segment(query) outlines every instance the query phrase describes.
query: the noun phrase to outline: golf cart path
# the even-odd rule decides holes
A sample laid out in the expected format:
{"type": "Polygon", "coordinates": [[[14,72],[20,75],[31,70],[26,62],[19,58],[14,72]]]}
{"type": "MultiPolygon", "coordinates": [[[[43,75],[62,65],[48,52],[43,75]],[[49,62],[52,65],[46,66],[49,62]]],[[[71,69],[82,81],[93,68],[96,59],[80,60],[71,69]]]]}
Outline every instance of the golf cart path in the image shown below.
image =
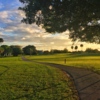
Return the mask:
{"type": "MultiPolygon", "coordinates": [[[[64,71],[68,74],[70,75],[73,80],[79,95],[80,99],[81,100],[100,100],[100,75],[89,70],[81,68],[71,67],[63,65],[51,63],[40,63],[43,64],[48,65],[54,67],[59,68],[64,71]]],[[[21,58],[26,61],[30,61],[30,60],[26,59],[27,58],[21,58]]],[[[32,59],[31,61],[32,62],[32,59]]]]}
{"type": "Polygon", "coordinates": [[[63,65],[51,63],[44,63],[44,64],[54,67],[59,68],[67,73],[73,78],[75,85],[80,97],[80,100],[100,100],[100,75],[91,71],[84,69],[80,68],[70,67],[63,65]]]}

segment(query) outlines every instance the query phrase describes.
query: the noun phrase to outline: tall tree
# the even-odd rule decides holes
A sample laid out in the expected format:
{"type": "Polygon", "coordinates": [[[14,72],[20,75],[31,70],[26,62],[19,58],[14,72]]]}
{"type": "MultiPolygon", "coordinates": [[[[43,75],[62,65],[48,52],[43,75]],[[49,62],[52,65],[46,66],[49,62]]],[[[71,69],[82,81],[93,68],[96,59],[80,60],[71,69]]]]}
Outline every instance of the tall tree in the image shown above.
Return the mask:
{"type": "Polygon", "coordinates": [[[73,52],[73,47],[74,49],[73,44],[71,47],[71,48],[73,52]]]}
{"type": "Polygon", "coordinates": [[[21,46],[15,45],[14,45],[10,46],[10,47],[12,51],[12,55],[15,56],[19,56],[17,55],[22,54],[22,51],[21,46]]]}
{"type": "Polygon", "coordinates": [[[77,51],[78,47],[79,46],[75,46],[75,50],[77,51]]]}
{"type": "Polygon", "coordinates": [[[82,51],[83,44],[80,44],[81,50],[82,51]]]}
{"type": "Polygon", "coordinates": [[[45,28],[47,32],[52,32],[50,33],[59,32],[63,32],[67,30],[71,31],[70,32],[69,37],[73,40],[80,39],[78,40],[84,41],[100,43],[100,0],[18,0],[24,4],[24,6],[19,8],[20,9],[24,11],[26,16],[27,17],[23,18],[22,22],[24,22],[28,24],[31,24],[35,22],[39,25],[42,24],[43,28],[45,28]]]}
{"type": "Polygon", "coordinates": [[[32,45],[29,45],[23,48],[23,50],[24,54],[28,55],[32,55],[37,54],[37,52],[36,47],[32,45]]]}

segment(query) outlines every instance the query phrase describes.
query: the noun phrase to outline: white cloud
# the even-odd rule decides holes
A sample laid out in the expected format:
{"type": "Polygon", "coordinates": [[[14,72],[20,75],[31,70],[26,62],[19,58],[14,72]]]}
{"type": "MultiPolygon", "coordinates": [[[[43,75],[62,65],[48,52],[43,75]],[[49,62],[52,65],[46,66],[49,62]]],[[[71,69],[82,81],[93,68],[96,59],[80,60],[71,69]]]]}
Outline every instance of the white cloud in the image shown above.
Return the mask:
{"type": "Polygon", "coordinates": [[[4,19],[8,18],[8,12],[7,11],[3,11],[1,12],[0,13],[0,19],[4,19]]]}
{"type": "Polygon", "coordinates": [[[58,33],[52,34],[46,33],[45,30],[40,27],[39,27],[34,24],[30,25],[22,23],[21,24],[21,19],[25,16],[23,12],[15,9],[11,9],[11,10],[8,11],[8,10],[0,12],[0,23],[2,23],[2,26],[0,26],[0,38],[1,36],[3,37],[5,42],[3,43],[13,45],[15,44],[24,46],[27,45],[34,45],[38,48],[36,49],[56,49],[56,48],[58,49],[69,48],[69,50],[72,44],[71,39],[70,41],[68,34],[69,36],[69,31],[64,32],[59,34],[58,33]]]}
{"type": "Polygon", "coordinates": [[[24,45],[26,44],[27,46],[27,42],[29,44],[33,44],[34,46],[34,42],[36,46],[43,47],[44,47],[44,44],[46,48],[47,48],[53,45],[53,44],[57,45],[54,47],[56,47],[60,45],[64,45],[65,42],[68,37],[66,34],[66,32],[61,34],[50,34],[45,32],[45,30],[40,27],[36,26],[35,24],[29,25],[25,24],[20,22],[23,16],[24,17],[25,17],[24,13],[22,11],[16,10],[10,10],[8,11],[4,11],[0,12],[1,18],[0,16],[0,20],[3,24],[7,25],[3,28],[0,29],[2,29],[2,33],[4,34],[3,36],[5,40],[5,43],[11,43],[9,42],[16,44],[16,43],[20,43],[20,45],[24,45]]]}

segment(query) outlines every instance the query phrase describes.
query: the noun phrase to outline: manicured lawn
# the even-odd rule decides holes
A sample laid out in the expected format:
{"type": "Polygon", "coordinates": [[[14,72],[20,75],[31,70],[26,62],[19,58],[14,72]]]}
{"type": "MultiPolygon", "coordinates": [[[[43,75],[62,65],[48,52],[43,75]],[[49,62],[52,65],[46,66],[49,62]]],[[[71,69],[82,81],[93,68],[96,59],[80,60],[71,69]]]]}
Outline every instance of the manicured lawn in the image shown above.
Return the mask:
{"type": "Polygon", "coordinates": [[[70,66],[78,67],[85,68],[92,70],[100,74],[100,53],[67,53],[63,54],[59,54],[47,55],[40,55],[28,57],[30,59],[41,62],[50,62],[55,63],[62,64],[70,66]],[[66,59],[66,64],[64,63],[64,59],[66,59]]]}
{"type": "MultiPolygon", "coordinates": [[[[32,62],[28,62],[22,61],[20,57],[8,57],[4,58],[0,58],[0,100],[78,100],[77,98],[77,94],[75,88],[73,87],[73,83],[72,83],[67,75],[63,72],[56,68],[50,67],[45,65],[37,64],[32,62]]],[[[37,59],[43,59],[43,57],[37,56],[37,59]]],[[[32,59],[36,59],[36,57],[32,57],[32,59]]],[[[53,57],[52,55],[50,59],[53,57]]],[[[49,60],[49,55],[48,58],[49,60]]],[[[45,57],[44,60],[45,62],[45,57]]],[[[63,63],[63,60],[62,61],[63,63]]]]}

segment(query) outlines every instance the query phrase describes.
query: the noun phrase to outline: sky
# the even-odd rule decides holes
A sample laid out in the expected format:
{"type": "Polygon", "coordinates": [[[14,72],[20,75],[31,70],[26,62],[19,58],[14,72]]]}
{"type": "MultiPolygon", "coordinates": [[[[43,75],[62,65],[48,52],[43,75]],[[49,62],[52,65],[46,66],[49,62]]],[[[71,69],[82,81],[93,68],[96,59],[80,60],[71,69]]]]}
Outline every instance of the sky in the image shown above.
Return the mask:
{"type": "MultiPolygon", "coordinates": [[[[3,41],[2,45],[19,45],[23,47],[27,45],[32,45],[37,46],[35,47],[39,50],[46,50],[57,49],[61,49],[68,48],[66,49],[71,50],[71,47],[72,43],[70,39],[68,37],[69,32],[68,31],[58,34],[60,33],[56,33],[52,34],[48,33],[43,29],[34,24],[29,25],[24,23],[21,23],[22,18],[25,16],[23,11],[18,10],[18,7],[23,6],[19,1],[20,0],[0,0],[0,38],[2,38],[4,39],[4,43],[3,41]]],[[[89,44],[88,42],[88,44],[84,42],[83,43],[77,42],[74,44],[77,45],[83,44],[84,46],[84,51],[87,48],[91,48],[91,47],[95,49],[99,49],[100,51],[100,45],[94,44],[89,44]]],[[[79,49],[81,49],[80,47],[79,49]]]]}

